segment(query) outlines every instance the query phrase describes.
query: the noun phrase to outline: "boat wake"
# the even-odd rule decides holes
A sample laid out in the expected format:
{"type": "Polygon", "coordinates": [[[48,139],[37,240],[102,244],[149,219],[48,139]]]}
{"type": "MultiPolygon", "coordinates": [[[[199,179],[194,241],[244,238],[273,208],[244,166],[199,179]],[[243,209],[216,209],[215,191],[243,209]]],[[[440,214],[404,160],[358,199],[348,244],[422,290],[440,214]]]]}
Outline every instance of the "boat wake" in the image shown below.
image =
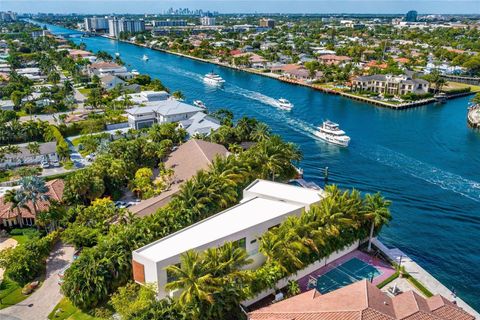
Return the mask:
{"type": "Polygon", "coordinates": [[[277,100],[271,97],[265,95],[258,92],[245,89],[235,85],[229,84],[227,84],[224,89],[224,91],[230,93],[237,94],[252,100],[255,100],[262,103],[263,104],[275,107],[277,107],[277,100]]]}
{"type": "Polygon", "coordinates": [[[435,185],[443,189],[457,193],[477,202],[480,202],[480,182],[467,179],[461,176],[435,167],[431,165],[384,147],[378,145],[373,148],[358,146],[361,155],[367,158],[397,169],[400,171],[435,185]]]}

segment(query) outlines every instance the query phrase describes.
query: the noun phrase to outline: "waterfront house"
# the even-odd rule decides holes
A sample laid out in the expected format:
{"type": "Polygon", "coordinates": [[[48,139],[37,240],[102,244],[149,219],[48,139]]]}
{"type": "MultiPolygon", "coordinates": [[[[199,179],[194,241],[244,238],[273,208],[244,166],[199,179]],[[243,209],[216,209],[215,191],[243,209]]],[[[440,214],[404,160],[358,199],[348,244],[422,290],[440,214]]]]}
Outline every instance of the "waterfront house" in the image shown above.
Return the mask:
{"type": "Polygon", "coordinates": [[[188,136],[193,137],[197,135],[207,136],[213,131],[219,129],[221,125],[219,120],[208,115],[202,112],[198,112],[188,119],[186,120],[180,121],[179,126],[187,131],[188,136]]]}
{"type": "Polygon", "coordinates": [[[324,196],[323,191],[304,188],[286,184],[263,180],[256,180],[244,190],[242,201],[237,205],[161,239],[134,251],[132,261],[134,281],[141,284],[154,283],[156,286],[158,297],[175,296],[180,292],[169,292],[165,290],[165,285],[174,279],[166,272],[165,267],[179,264],[181,254],[189,250],[203,251],[207,249],[221,246],[228,242],[234,242],[240,247],[245,249],[253,261],[247,268],[257,268],[265,261],[265,257],[258,251],[259,243],[258,238],[270,229],[280,224],[288,217],[294,215],[299,216],[303,210],[308,210],[311,205],[319,203],[324,196]]]}
{"type": "Polygon", "coordinates": [[[56,142],[49,142],[45,143],[39,143],[39,153],[33,154],[27,148],[28,144],[23,144],[15,145],[19,148],[19,152],[17,153],[6,154],[3,160],[0,161],[0,168],[9,168],[27,165],[37,165],[44,161],[59,161],[58,156],[56,152],[56,142]]]}
{"type": "Polygon", "coordinates": [[[296,64],[288,64],[286,65],[275,66],[271,68],[271,71],[275,73],[281,73],[285,77],[292,79],[303,81],[313,81],[322,78],[323,73],[317,70],[312,77],[309,70],[302,65],[296,64]]]}
{"type": "Polygon", "coordinates": [[[441,295],[425,298],[413,291],[408,291],[393,297],[387,295],[367,280],[362,280],[322,295],[314,289],[250,312],[248,316],[248,320],[286,319],[311,320],[398,320],[402,319],[417,320],[474,320],[474,317],[441,295]]]}
{"type": "MultiPolygon", "coordinates": [[[[169,93],[165,91],[140,91],[142,92],[138,93],[127,94],[128,100],[129,98],[133,105],[138,105],[148,103],[148,102],[152,102],[166,100],[170,97],[169,93]]],[[[116,99],[116,101],[123,101],[125,100],[125,96],[123,95],[116,99]]]]}
{"type": "Polygon", "coordinates": [[[152,126],[155,122],[160,124],[165,123],[184,121],[188,119],[197,113],[202,112],[203,109],[172,99],[167,100],[164,100],[152,102],[147,102],[144,107],[137,107],[126,110],[129,126],[134,129],[139,129],[152,126]]]}
{"type": "Polygon", "coordinates": [[[96,62],[88,66],[87,69],[89,76],[97,75],[99,77],[107,75],[115,75],[119,76],[123,75],[128,74],[127,68],[116,63],[112,62],[107,62],[99,61],[101,62],[96,62]]]}
{"type": "Polygon", "coordinates": [[[100,77],[101,86],[106,90],[109,91],[113,89],[118,85],[122,85],[122,87],[125,83],[125,81],[124,81],[118,77],[113,75],[107,75],[100,77]]]}
{"type": "Polygon", "coordinates": [[[164,191],[159,195],[142,201],[138,204],[129,208],[129,211],[138,216],[144,216],[152,214],[165,205],[171,200],[172,196],[178,193],[182,184],[196,175],[199,170],[204,170],[208,168],[216,157],[225,157],[229,154],[227,149],[222,145],[201,140],[191,139],[181,145],[169,155],[165,163],[165,169],[173,169],[174,173],[172,183],[168,190],[164,191]]]}
{"type": "Polygon", "coordinates": [[[412,78],[410,76],[404,75],[397,76],[378,74],[377,75],[365,76],[359,76],[352,81],[352,91],[367,91],[385,94],[391,94],[396,96],[400,96],[411,93],[418,94],[426,94],[429,90],[429,82],[425,80],[412,78]]]}
{"type": "MultiPolygon", "coordinates": [[[[4,203],[4,198],[0,196],[0,225],[6,227],[25,226],[31,226],[35,224],[35,218],[36,220],[35,212],[31,203],[28,203],[27,208],[21,207],[12,209],[10,203],[4,203]]],[[[46,201],[42,200],[38,200],[36,204],[37,212],[42,212],[48,210],[52,201],[62,202],[64,187],[64,181],[61,179],[55,179],[45,183],[49,191],[45,194],[50,198],[46,201]]]]}

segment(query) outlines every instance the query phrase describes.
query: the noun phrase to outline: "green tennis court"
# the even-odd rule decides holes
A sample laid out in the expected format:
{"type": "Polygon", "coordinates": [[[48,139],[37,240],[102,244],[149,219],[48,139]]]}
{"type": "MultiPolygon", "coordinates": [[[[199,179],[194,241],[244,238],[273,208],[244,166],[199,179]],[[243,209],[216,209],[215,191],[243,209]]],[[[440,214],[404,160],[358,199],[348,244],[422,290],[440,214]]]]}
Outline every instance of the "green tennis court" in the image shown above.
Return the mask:
{"type": "Polygon", "coordinates": [[[371,279],[381,275],[381,272],[373,266],[357,258],[353,258],[347,261],[317,278],[316,283],[316,288],[320,293],[324,294],[363,279],[371,279]]]}

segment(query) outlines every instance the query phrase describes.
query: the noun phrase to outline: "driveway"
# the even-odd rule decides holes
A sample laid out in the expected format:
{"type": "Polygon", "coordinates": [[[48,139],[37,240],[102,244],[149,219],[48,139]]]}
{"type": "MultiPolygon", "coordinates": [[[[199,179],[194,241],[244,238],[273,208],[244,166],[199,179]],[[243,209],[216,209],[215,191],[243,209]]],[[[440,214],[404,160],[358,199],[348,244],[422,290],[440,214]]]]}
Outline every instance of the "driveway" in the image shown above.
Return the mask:
{"type": "Polygon", "coordinates": [[[58,283],[58,274],[60,270],[70,263],[73,259],[74,248],[71,246],[67,246],[59,242],[55,246],[47,261],[46,278],[42,286],[29,297],[16,305],[0,310],[0,319],[5,320],[43,320],[47,319],[48,315],[58,303],[62,297],[58,283]]]}

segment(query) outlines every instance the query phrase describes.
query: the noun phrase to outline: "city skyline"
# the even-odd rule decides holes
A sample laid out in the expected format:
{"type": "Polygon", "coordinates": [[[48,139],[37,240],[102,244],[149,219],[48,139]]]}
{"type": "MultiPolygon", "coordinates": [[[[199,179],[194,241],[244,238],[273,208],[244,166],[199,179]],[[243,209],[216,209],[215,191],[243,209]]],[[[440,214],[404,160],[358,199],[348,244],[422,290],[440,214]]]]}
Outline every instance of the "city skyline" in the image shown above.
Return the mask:
{"type": "Polygon", "coordinates": [[[334,2],[322,0],[296,1],[275,1],[271,0],[257,1],[238,1],[234,0],[214,1],[207,0],[203,1],[152,1],[136,0],[128,1],[120,0],[116,1],[106,0],[101,1],[85,0],[78,0],[66,2],[57,0],[44,1],[16,0],[0,0],[2,10],[10,10],[22,13],[33,13],[42,12],[55,13],[102,14],[114,13],[123,14],[127,13],[138,14],[150,14],[161,13],[171,8],[188,8],[194,10],[199,9],[215,11],[222,13],[301,13],[336,14],[342,13],[351,14],[402,14],[410,10],[415,10],[422,14],[480,14],[480,2],[471,0],[455,1],[450,0],[436,1],[424,0],[412,1],[408,0],[402,1],[374,0],[343,0],[334,2]]]}

